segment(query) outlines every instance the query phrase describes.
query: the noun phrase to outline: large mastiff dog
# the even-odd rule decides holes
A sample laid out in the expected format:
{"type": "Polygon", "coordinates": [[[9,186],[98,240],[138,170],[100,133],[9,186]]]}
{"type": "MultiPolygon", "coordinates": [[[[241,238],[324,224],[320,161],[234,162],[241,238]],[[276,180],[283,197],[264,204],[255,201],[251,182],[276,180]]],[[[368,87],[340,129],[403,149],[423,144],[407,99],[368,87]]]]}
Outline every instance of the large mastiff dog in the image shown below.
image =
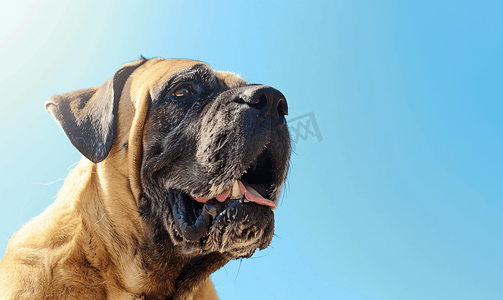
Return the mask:
{"type": "Polygon", "coordinates": [[[84,156],[67,177],[56,201],[14,235],[0,264],[0,299],[217,299],[209,275],[232,259],[251,256],[257,248],[262,249],[270,245],[274,228],[274,210],[287,174],[290,152],[290,141],[286,123],[287,105],[285,98],[278,90],[267,86],[249,84],[239,76],[224,72],[215,72],[205,63],[188,60],[141,59],[125,65],[103,85],[53,97],[46,102],[46,108],[54,117],[72,143],[84,156]]]}

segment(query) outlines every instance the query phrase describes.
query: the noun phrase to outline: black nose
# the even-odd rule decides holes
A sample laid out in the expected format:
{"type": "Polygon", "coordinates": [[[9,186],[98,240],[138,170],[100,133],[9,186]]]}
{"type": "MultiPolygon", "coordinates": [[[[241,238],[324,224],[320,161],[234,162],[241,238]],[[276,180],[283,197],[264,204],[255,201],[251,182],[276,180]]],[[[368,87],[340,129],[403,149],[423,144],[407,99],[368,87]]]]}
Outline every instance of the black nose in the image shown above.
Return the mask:
{"type": "Polygon", "coordinates": [[[282,120],[285,115],[288,115],[288,107],[287,102],[283,94],[278,90],[268,86],[260,85],[252,85],[243,87],[235,101],[239,103],[244,103],[260,111],[263,117],[267,117],[270,113],[274,119],[278,119],[282,120]]]}

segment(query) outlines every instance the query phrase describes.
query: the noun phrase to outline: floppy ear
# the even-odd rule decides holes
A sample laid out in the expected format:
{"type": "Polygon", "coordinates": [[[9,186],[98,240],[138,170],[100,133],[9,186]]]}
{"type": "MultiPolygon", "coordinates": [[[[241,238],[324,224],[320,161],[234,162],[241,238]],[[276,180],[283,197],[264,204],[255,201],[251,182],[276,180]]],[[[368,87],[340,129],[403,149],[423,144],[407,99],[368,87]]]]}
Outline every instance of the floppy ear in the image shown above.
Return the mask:
{"type": "Polygon", "coordinates": [[[45,104],[46,109],[56,120],[72,143],[83,155],[94,163],[98,163],[104,160],[109,153],[112,147],[115,135],[116,117],[121,92],[128,78],[134,71],[137,68],[148,60],[142,57],[141,59],[124,65],[116,74],[100,87],[85,89],[51,97],[45,104]]]}

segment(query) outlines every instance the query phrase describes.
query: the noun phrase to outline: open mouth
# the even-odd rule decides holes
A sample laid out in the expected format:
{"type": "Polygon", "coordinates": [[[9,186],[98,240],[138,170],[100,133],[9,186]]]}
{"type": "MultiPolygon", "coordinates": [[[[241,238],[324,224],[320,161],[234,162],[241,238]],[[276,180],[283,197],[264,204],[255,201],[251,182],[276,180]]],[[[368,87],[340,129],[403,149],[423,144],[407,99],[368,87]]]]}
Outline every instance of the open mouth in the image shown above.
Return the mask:
{"type": "Polygon", "coordinates": [[[229,208],[239,204],[250,203],[254,203],[258,205],[266,206],[274,210],[277,205],[277,197],[275,189],[275,174],[276,170],[274,164],[270,151],[266,149],[250,164],[249,168],[238,178],[232,181],[220,191],[210,191],[207,197],[194,197],[189,194],[179,190],[170,189],[168,197],[173,213],[176,225],[179,232],[186,240],[193,241],[199,240],[209,229],[214,221],[224,215],[229,208]]]}
{"type": "MultiPolygon", "coordinates": [[[[275,202],[264,198],[265,193],[261,193],[260,193],[248,183],[245,181],[244,183],[239,180],[234,180],[232,187],[228,189],[214,198],[219,202],[226,202],[227,200],[240,199],[244,196],[249,202],[253,202],[261,205],[270,206],[273,211],[276,207],[275,202]]],[[[205,203],[210,200],[204,197],[200,197],[198,198],[193,198],[198,202],[205,203]]],[[[260,186],[264,192],[266,192],[262,184],[260,186]]]]}

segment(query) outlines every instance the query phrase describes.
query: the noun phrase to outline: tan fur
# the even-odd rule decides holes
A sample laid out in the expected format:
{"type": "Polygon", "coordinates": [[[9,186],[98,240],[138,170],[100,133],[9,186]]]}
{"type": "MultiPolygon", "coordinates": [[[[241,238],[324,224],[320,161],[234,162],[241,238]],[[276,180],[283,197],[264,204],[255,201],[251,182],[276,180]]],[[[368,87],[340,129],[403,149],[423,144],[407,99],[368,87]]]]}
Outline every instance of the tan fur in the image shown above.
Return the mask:
{"type": "MultiPolygon", "coordinates": [[[[56,201],[41,214],[22,227],[11,239],[4,258],[0,263],[0,299],[141,299],[139,294],[148,274],[144,273],[136,248],[148,235],[148,230],[140,219],[138,206],[141,189],[139,173],[142,151],[142,133],[150,98],[150,91],[158,84],[159,80],[174,72],[195,65],[195,61],[181,60],[163,60],[159,58],[150,60],[135,70],[125,84],[119,104],[117,125],[118,129],[114,144],[107,158],[99,164],[94,164],[84,157],[68,175],[56,201]]],[[[186,299],[218,299],[209,277],[194,296],[186,299]]]]}

